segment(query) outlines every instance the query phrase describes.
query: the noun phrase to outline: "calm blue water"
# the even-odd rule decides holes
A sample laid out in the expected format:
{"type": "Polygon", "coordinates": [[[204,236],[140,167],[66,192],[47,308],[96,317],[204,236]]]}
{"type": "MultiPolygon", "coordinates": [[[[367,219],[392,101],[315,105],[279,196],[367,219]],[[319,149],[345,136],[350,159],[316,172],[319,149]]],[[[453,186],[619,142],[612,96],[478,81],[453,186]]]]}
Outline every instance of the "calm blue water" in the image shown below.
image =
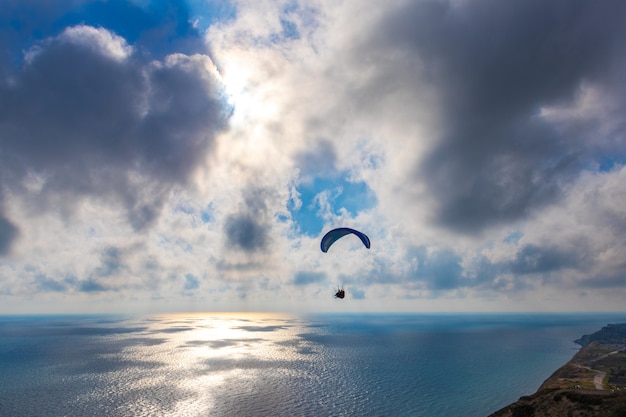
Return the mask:
{"type": "Polygon", "coordinates": [[[330,315],[307,317],[265,314],[212,313],[130,317],[98,316],[0,316],[0,416],[429,416],[485,416],[522,396],[533,392],[552,372],[569,360],[578,348],[572,341],[611,322],[626,322],[626,315],[330,315]]]}

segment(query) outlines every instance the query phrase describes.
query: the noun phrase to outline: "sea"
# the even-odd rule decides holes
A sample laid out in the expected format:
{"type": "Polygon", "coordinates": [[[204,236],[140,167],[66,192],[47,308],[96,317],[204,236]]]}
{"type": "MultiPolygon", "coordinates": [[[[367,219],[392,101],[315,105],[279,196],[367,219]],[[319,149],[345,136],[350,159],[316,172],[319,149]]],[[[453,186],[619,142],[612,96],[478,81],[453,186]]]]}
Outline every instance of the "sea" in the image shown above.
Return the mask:
{"type": "Polygon", "coordinates": [[[616,314],[329,314],[305,316],[267,313],[193,313],[140,316],[90,315],[0,316],[0,417],[71,416],[364,416],[485,417],[522,396],[535,392],[542,382],[574,355],[579,348],[573,341],[610,323],[626,322],[626,313],[616,314]]]}

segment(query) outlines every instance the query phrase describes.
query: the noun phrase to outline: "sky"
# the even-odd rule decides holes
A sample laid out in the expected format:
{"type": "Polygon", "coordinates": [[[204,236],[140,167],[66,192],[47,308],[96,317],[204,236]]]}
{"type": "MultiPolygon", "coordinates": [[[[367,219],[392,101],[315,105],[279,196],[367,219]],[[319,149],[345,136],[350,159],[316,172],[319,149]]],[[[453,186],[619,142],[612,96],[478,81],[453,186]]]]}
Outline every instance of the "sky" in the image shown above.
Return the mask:
{"type": "Polygon", "coordinates": [[[364,3],[358,0],[3,0],[0,10],[0,313],[141,313],[183,311],[388,312],[625,311],[626,284],[626,4],[622,0],[398,0],[364,3]],[[353,227],[368,235],[372,243],[368,251],[354,235],[347,235],[322,254],[319,239],[334,227],[353,227]],[[332,298],[338,285],[347,291],[343,301],[332,298]]]}

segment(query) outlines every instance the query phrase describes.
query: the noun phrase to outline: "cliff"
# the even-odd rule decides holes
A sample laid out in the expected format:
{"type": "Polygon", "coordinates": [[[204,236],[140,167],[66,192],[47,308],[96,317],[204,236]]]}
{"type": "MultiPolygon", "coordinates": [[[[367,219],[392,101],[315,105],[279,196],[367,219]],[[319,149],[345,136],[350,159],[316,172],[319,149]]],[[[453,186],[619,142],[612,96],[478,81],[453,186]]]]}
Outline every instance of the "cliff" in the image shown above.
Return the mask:
{"type": "Polygon", "coordinates": [[[522,397],[517,401],[490,415],[490,417],[547,417],[560,416],[583,417],[626,417],[626,324],[610,324],[591,335],[586,335],[575,341],[582,346],[570,361],[551,375],[541,386],[535,394],[522,397]]]}
{"type": "Polygon", "coordinates": [[[600,330],[590,335],[585,335],[574,342],[584,347],[595,341],[603,344],[626,345],[626,324],[609,324],[600,330]]]}

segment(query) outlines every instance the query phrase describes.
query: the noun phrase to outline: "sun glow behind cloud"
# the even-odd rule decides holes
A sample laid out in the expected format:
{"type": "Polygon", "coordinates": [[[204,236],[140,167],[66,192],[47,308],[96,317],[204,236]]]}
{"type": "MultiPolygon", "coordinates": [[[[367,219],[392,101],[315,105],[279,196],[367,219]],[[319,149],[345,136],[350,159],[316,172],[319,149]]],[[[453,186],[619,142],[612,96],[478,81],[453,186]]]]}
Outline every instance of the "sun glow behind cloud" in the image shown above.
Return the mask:
{"type": "Polygon", "coordinates": [[[277,118],[275,101],[271,96],[271,85],[266,84],[255,78],[254,70],[256,63],[247,58],[245,52],[237,51],[235,52],[226,52],[220,58],[222,79],[228,99],[228,103],[233,106],[233,115],[231,122],[234,128],[243,129],[249,124],[261,123],[267,120],[271,120],[277,118]]]}

